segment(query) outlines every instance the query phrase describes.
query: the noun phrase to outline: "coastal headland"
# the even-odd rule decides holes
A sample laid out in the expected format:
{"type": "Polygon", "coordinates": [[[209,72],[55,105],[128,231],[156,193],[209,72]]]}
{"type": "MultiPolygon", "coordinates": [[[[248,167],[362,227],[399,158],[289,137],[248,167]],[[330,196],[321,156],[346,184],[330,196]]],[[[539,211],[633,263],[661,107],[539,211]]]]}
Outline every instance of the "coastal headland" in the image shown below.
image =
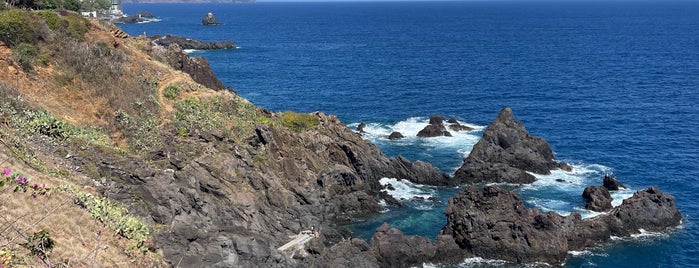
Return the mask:
{"type": "MultiPolygon", "coordinates": [[[[4,189],[0,194],[5,228],[34,242],[41,228],[53,236],[54,250],[36,253],[3,230],[1,237],[13,254],[9,265],[41,265],[46,259],[79,265],[121,266],[125,263],[140,266],[204,267],[404,267],[426,263],[456,263],[473,256],[523,263],[543,262],[555,265],[563,263],[569,250],[578,250],[605,242],[613,236],[627,236],[645,231],[664,231],[682,223],[672,196],[654,187],[642,190],[601,216],[584,219],[577,213],[565,216],[526,207],[516,194],[485,182],[530,183],[533,179],[530,174],[571,167],[556,161],[545,139],[531,136],[509,108],[503,108],[456,174],[444,174],[427,162],[387,157],[380,149],[346,126],[335,116],[319,112],[268,111],[245,100],[219,82],[205,59],[188,55],[177,45],[160,46],[148,38],[130,36],[111,24],[70,14],[13,10],[0,13],[0,31],[12,31],[0,41],[0,91],[4,97],[0,103],[2,168],[23,173],[5,173],[7,184],[28,185],[42,185],[50,194],[24,195],[21,202],[8,202],[23,194],[4,189]],[[382,211],[381,201],[396,203],[379,182],[383,178],[395,178],[423,184],[461,186],[460,192],[450,200],[445,213],[448,221],[435,241],[420,236],[405,236],[401,231],[383,224],[369,242],[354,238],[341,226],[382,211]],[[36,27],[3,29],[4,20],[37,21],[36,27]],[[19,226],[16,219],[37,217],[30,226],[19,226]],[[49,224],[60,219],[80,218],[80,223],[49,224]],[[27,212],[55,202],[50,210],[32,214],[27,212]],[[109,219],[118,210],[124,216],[114,223],[109,219]]],[[[442,127],[434,126],[443,135],[442,127]]]]}

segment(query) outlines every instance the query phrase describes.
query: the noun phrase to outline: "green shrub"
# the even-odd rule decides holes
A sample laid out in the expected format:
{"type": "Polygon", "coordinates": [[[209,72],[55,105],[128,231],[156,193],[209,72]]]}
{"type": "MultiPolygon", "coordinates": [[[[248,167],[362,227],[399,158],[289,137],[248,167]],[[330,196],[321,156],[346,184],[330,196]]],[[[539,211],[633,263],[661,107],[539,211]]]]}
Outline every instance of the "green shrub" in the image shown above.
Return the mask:
{"type": "Polygon", "coordinates": [[[33,133],[39,134],[54,138],[60,139],[64,139],[69,137],[70,127],[65,121],[57,118],[53,116],[44,110],[36,111],[25,111],[29,116],[29,121],[27,125],[26,129],[33,133]]]}
{"type": "Polygon", "coordinates": [[[286,112],[282,113],[281,119],[281,123],[283,126],[295,131],[305,131],[314,127],[318,125],[319,121],[317,117],[311,114],[305,114],[288,111],[286,112]]]}
{"type": "Polygon", "coordinates": [[[149,150],[162,142],[161,137],[159,134],[159,122],[154,116],[146,111],[142,111],[143,115],[141,116],[133,116],[122,110],[118,110],[116,114],[117,122],[127,138],[129,139],[129,143],[132,149],[137,152],[144,152],[149,150]]]}
{"type": "Polygon", "coordinates": [[[61,187],[74,196],[74,202],[89,212],[92,217],[105,224],[114,230],[115,234],[131,240],[131,242],[128,247],[129,250],[137,250],[145,254],[148,250],[144,244],[150,235],[149,227],[139,219],[129,215],[127,209],[117,202],[108,199],[104,197],[98,197],[94,196],[89,193],[63,185],[61,187]]]}
{"type": "Polygon", "coordinates": [[[22,69],[26,72],[32,71],[34,65],[37,60],[39,50],[37,46],[27,43],[21,43],[13,48],[12,53],[13,57],[19,64],[22,69]]]}
{"type": "Polygon", "coordinates": [[[180,88],[174,85],[168,85],[163,91],[163,95],[167,98],[169,99],[173,99],[177,98],[179,94],[180,88]]]}
{"type": "Polygon", "coordinates": [[[21,43],[26,43],[35,44],[40,40],[44,38],[40,28],[41,24],[39,20],[32,16],[30,12],[16,9],[9,10],[0,12],[0,41],[11,47],[13,47],[21,43]]]}
{"type": "Polygon", "coordinates": [[[64,11],[59,13],[46,10],[35,12],[35,15],[41,18],[45,21],[48,28],[56,32],[79,40],[83,40],[85,35],[91,27],[91,23],[80,14],[73,12],[66,12],[64,11]]]}

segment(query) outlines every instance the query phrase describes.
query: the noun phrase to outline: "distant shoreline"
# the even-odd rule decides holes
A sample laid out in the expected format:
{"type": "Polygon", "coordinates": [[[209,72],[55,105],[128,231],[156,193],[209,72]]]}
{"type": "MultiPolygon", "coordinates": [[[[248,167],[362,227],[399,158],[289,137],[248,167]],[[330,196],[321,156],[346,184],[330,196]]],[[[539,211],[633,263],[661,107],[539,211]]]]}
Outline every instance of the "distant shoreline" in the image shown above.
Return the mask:
{"type": "Polygon", "coordinates": [[[257,0],[125,0],[121,3],[128,4],[149,4],[172,3],[192,3],[196,4],[201,3],[203,4],[208,3],[255,3],[257,0]]]}

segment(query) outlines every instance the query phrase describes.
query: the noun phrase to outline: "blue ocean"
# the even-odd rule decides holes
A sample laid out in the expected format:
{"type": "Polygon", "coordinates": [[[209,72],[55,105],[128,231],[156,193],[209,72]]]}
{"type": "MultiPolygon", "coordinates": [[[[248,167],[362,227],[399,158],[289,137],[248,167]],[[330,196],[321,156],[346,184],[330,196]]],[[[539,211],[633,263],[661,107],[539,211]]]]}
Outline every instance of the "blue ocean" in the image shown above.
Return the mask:
{"type": "MultiPolygon", "coordinates": [[[[566,267],[699,267],[699,2],[645,1],[519,1],[433,2],[275,2],[248,4],[124,4],[125,12],[149,11],[160,17],[160,22],[120,25],[131,35],[176,34],[208,41],[233,40],[238,49],[189,52],[208,59],[214,71],[225,84],[253,103],[274,111],[324,112],[336,115],[352,129],[362,122],[367,124],[365,138],[379,145],[387,155],[427,161],[449,174],[454,172],[502,107],[512,107],[516,118],[524,123],[530,133],[548,140],[558,160],[573,164],[573,172],[556,171],[527,186],[504,185],[517,192],[529,206],[566,215],[576,210],[586,217],[597,215],[583,209],[582,189],[589,185],[601,185],[604,174],[611,173],[631,189],[614,194],[614,204],[651,185],[673,195],[684,218],[682,226],[664,234],[647,233],[630,238],[620,238],[583,252],[570,252],[566,267]],[[414,137],[434,113],[474,127],[473,131],[454,133],[454,137],[426,138],[414,137]],[[211,11],[223,25],[201,26],[201,19],[211,11]],[[389,142],[387,135],[398,130],[408,138],[389,142]]],[[[387,207],[380,215],[349,226],[355,236],[369,239],[375,228],[385,221],[407,233],[434,238],[446,221],[443,213],[447,199],[459,189],[432,188],[386,178],[381,181],[395,186],[391,193],[406,204],[402,209],[387,207]],[[437,197],[442,203],[426,202],[416,197],[437,197]]],[[[513,265],[495,260],[467,259],[461,267],[508,267],[513,265]]]]}

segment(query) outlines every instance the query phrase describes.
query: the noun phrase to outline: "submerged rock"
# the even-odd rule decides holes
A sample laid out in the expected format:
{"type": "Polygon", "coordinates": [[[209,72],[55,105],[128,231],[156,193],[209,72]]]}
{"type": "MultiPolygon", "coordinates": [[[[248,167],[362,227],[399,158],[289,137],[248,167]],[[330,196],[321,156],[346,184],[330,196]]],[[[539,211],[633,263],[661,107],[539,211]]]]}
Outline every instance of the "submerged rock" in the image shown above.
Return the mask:
{"type": "Polygon", "coordinates": [[[535,181],[535,177],[527,172],[531,172],[539,174],[550,174],[551,170],[567,166],[555,161],[551,148],[543,138],[530,135],[522,123],[515,120],[511,108],[503,108],[498,116],[485,130],[481,139],[474,146],[471,152],[462,165],[454,174],[455,179],[464,183],[498,182],[517,183],[530,183],[535,181]]]}

